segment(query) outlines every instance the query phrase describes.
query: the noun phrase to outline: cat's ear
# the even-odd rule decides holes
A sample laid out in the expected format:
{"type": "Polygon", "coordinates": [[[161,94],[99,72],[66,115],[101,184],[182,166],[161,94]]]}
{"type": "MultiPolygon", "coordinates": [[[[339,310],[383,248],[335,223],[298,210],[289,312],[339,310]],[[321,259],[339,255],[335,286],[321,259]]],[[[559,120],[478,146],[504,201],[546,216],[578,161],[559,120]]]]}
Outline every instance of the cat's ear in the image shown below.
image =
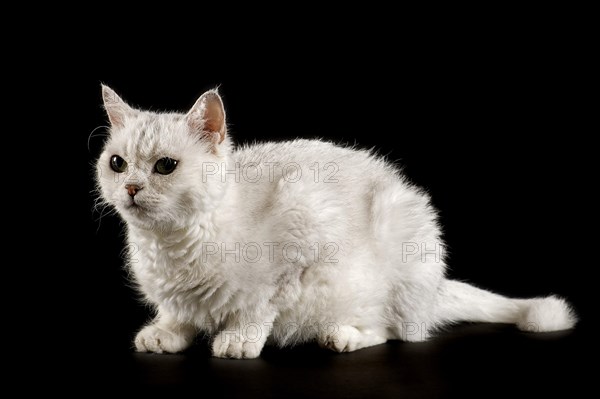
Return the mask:
{"type": "Polygon", "coordinates": [[[127,104],[109,87],[105,85],[102,85],[102,95],[105,109],[112,126],[119,128],[123,127],[125,124],[125,120],[135,114],[135,110],[127,104]]]}
{"type": "Polygon", "coordinates": [[[206,137],[215,145],[222,143],[226,135],[226,123],[224,106],[221,98],[216,90],[211,90],[203,93],[190,110],[186,116],[188,126],[192,132],[206,137]]]}

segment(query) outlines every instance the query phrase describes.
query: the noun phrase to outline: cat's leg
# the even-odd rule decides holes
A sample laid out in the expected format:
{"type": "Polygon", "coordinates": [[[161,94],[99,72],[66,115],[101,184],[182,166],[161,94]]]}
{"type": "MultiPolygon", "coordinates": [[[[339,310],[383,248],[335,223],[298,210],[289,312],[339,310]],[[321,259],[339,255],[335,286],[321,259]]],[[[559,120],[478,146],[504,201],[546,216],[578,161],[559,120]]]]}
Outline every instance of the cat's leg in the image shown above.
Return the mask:
{"type": "Polygon", "coordinates": [[[147,352],[164,353],[162,352],[174,353],[182,351],[190,346],[196,334],[196,329],[194,325],[185,323],[178,323],[175,319],[162,309],[159,308],[158,314],[152,323],[144,327],[137,335],[134,341],[137,352],[147,352]]]}
{"type": "Polygon", "coordinates": [[[231,320],[227,323],[227,327],[216,335],[213,341],[212,349],[214,356],[222,358],[249,359],[255,358],[259,356],[272,330],[273,321],[275,318],[275,313],[269,313],[268,316],[247,316],[244,321],[235,320],[231,320]]]}
{"type": "Polygon", "coordinates": [[[374,332],[363,330],[362,331],[355,327],[346,325],[330,326],[325,330],[318,335],[318,342],[320,346],[339,352],[351,352],[360,349],[385,343],[387,339],[374,332]]]}

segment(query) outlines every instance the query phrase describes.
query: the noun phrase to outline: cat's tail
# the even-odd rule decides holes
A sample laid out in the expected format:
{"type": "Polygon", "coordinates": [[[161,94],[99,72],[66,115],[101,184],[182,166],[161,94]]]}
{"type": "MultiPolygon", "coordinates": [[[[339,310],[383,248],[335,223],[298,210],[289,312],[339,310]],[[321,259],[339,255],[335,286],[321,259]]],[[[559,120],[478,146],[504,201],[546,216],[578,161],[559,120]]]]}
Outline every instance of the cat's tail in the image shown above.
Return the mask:
{"type": "Polygon", "coordinates": [[[508,323],[515,324],[520,330],[535,332],[543,332],[570,329],[576,324],[577,320],[575,313],[564,299],[554,296],[542,298],[524,299],[511,299],[473,286],[459,281],[446,280],[441,288],[437,315],[440,322],[449,323],[462,321],[508,323]]]}

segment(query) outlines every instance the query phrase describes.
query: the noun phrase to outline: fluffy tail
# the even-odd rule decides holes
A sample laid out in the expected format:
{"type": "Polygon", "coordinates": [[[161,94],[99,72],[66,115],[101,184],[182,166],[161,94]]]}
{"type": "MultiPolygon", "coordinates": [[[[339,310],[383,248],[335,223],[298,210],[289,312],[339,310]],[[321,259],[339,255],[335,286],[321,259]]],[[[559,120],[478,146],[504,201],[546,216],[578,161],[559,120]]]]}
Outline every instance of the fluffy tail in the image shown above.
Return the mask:
{"type": "Polygon", "coordinates": [[[520,330],[535,332],[543,332],[570,329],[576,324],[577,319],[572,309],[563,299],[553,296],[544,298],[524,299],[512,299],[480,289],[468,284],[456,281],[446,280],[442,289],[438,310],[438,320],[449,323],[462,321],[507,323],[516,324],[520,330]]]}

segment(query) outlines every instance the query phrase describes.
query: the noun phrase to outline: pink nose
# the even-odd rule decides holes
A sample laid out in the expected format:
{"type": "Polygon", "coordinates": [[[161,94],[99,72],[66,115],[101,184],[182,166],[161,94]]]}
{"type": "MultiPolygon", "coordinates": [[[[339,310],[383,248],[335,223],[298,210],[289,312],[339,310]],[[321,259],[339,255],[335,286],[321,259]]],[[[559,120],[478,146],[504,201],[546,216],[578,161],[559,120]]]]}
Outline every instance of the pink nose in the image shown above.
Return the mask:
{"type": "Polygon", "coordinates": [[[134,197],[137,193],[139,191],[142,189],[141,187],[135,184],[127,184],[125,187],[125,188],[128,192],[128,194],[132,197],[134,197]]]}

